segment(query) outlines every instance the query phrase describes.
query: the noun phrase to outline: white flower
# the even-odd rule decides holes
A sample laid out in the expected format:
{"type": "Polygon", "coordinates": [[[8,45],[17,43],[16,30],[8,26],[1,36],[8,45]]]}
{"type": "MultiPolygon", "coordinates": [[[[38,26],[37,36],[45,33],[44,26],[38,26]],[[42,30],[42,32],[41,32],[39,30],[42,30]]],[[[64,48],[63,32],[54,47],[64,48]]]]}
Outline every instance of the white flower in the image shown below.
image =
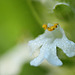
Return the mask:
{"type": "MultiPolygon", "coordinates": [[[[33,52],[38,49],[40,49],[40,53],[38,57],[37,57],[29,63],[32,64],[30,65],[36,66],[40,65],[43,61],[45,59],[51,64],[57,66],[59,66],[63,64],[60,59],[59,59],[57,55],[56,48],[57,47],[61,48],[65,54],[69,57],[75,56],[75,43],[67,39],[67,37],[66,37],[63,29],[59,26],[54,30],[53,31],[49,31],[46,29],[44,34],[43,32],[43,34],[39,36],[34,40],[29,41],[28,45],[30,46],[33,52]]],[[[48,27],[53,26],[50,24],[48,24],[48,27]]]]}

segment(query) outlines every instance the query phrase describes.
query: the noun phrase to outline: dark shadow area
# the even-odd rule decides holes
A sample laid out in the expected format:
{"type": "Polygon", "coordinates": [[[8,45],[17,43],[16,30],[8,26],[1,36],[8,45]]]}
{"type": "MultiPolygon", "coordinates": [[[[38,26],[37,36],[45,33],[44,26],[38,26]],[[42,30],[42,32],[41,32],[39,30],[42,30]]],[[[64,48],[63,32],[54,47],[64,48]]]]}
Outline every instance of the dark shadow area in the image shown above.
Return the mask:
{"type": "Polygon", "coordinates": [[[30,65],[28,61],[27,63],[26,63],[22,66],[21,71],[18,75],[47,75],[48,71],[49,72],[47,68],[45,67],[40,66],[36,67],[30,65]]]}
{"type": "Polygon", "coordinates": [[[68,5],[60,4],[62,5],[57,5],[54,10],[55,14],[57,18],[62,20],[65,21],[70,21],[72,19],[73,21],[74,15],[74,14],[71,8],[71,7],[68,6],[68,5]]]}

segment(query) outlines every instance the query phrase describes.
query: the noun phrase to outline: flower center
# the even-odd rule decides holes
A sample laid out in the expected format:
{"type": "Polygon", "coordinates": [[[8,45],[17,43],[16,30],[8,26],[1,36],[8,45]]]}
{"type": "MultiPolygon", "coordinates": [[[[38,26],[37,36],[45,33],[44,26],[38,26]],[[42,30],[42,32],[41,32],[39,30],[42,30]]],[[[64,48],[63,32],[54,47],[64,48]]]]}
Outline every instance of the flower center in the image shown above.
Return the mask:
{"type": "Polygon", "coordinates": [[[42,27],[46,30],[47,28],[48,31],[52,31],[55,30],[55,27],[56,29],[59,24],[57,23],[53,25],[54,26],[49,27],[45,24],[44,23],[42,27]]]}

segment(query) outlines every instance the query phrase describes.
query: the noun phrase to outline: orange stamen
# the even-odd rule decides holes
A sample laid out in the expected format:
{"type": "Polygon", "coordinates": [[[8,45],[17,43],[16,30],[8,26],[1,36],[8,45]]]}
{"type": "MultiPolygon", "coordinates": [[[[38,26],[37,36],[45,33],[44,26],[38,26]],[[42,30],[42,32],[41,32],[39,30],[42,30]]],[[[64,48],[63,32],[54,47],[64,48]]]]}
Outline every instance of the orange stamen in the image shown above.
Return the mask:
{"type": "Polygon", "coordinates": [[[45,24],[44,23],[42,27],[46,30],[47,29],[47,25],[45,24]]]}
{"type": "Polygon", "coordinates": [[[55,26],[47,27],[46,23],[45,25],[44,23],[42,27],[46,30],[47,29],[49,30],[47,31],[51,31],[55,30],[55,27],[56,29],[59,24],[57,23],[55,24],[53,25],[55,26]]]}

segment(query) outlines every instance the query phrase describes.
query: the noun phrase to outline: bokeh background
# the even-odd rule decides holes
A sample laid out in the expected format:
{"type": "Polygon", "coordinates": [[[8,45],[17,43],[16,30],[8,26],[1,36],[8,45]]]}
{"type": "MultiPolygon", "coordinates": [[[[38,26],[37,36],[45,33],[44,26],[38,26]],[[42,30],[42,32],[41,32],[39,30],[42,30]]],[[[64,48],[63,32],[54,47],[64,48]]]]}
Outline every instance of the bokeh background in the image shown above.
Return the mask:
{"type": "Polygon", "coordinates": [[[42,29],[42,25],[44,24],[53,23],[51,24],[58,23],[59,23],[62,28],[64,29],[66,34],[68,38],[74,42],[75,42],[75,0],[0,0],[0,75],[75,75],[75,57],[68,58],[62,51],[61,49],[57,48],[57,53],[58,57],[62,60],[63,64],[61,67],[56,67],[52,65],[48,64],[49,63],[45,61],[44,63],[37,67],[30,66],[29,61],[34,57],[29,56],[29,53],[32,51],[29,51],[29,49],[27,45],[28,41],[35,38],[39,35],[43,33],[45,31],[42,29]],[[70,5],[65,5],[68,4],[70,5]],[[64,4],[65,3],[67,4],[64,4]]]}

